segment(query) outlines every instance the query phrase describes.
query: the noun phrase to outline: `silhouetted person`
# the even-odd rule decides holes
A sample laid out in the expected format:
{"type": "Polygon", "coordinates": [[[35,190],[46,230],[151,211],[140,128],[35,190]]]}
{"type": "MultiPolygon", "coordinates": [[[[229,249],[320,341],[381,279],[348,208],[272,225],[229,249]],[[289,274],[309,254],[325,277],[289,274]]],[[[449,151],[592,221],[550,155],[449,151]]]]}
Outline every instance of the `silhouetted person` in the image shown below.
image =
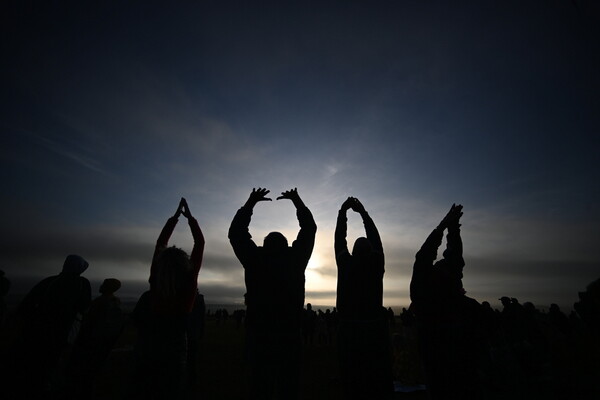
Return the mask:
{"type": "Polygon", "coordinates": [[[150,290],[142,294],[132,314],[132,318],[138,330],[137,340],[135,346],[137,395],[144,399],[176,399],[182,396],[182,388],[185,376],[187,359],[187,341],[186,330],[197,292],[197,278],[201,265],[204,247],[204,237],[196,219],[192,216],[186,201],[182,198],[175,215],[168,220],[157,241],[152,262],[149,282],[150,290]],[[179,215],[184,215],[187,219],[194,241],[194,246],[190,256],[183,250],[175,247],[168,247],[168,241],[178,221],[179,215]]]}
{"type": "Polygon", "coordinates": [[[187,328],[186,332],[188,349],[187,352],[187,374],[188,384],[194,386],[198,375],[198,359],[200,347],[200,343],[204,333],[206,308],[204,296],[197,291],[194,305],[188,319],[187,328]]]}
{"type": "Polygon", "coordinates": [[[581,318],[585,325],[596,337],[600,337],[600,279],[597,279],[589,284],[586,288],[586,291],[578,293],[579,301],[573,304],[576,311],[581,318]]]}
{"type": "Polygon", "coordinates": [[[296,189],[284,192],[277,199],[290,199],[296,207],[300,230],[296,239],[290,247],[286,239],[280,232],[271,232],[265,238],[262,247],[255,244],[248,230],[254,206],[261,201],[271,201],[266,196],[270,191],[260,188],[253,190],[244,206],[238,210],[231,224],[228,235],[234,251],[245,270],[246,296],[247,309],[246,316],[246,325],[248,358],[251,369],[250,397],[254,399],[270,398],[274,391],[277,399],[296,399],[299,395],[299,376],[301,368],[302,336],[302,320],[304,301],[305,270],[312,252],[317,228],[311,213],[300,198],[296,189]]]}
{"type": "Polygon", "coordinates": [[[482,397],[482,391],[477,378],[477,363],[481,331],[481,311],[479,303],[465,296],[462,282],[464,262],[462,255],[462,245],[459,220],[462,215],[462,205],[453,205],[447,215],[430,235],[417,253],[410,288],[412,306],[417,317],[420,351],[425,370],[427,387],[430,397],[434,399],[477,399],[482,397]],[[447,246],[442,259],[436,262],[438,248],[442,243],[444,229],[448,229],[447,246]]]}
{"type": "Polygon", "coordinates": [[[334,244],[338,274],[336,306],[339,314],[338,341],[338,349],[340,362],[341,382],[345,397],[349,399],[385,399],[393,393],[391,342],[389,335],[388,312],[383,306],[383,279],[385,262],[382,243],[376,226],[364,207],[358,199],[350,197],[342,205],[338,214],[334,244]],[[348,251],[347,240],[347,209],[351,209],[361,215],[366,233],[366,237],[359,237],[354,244],[352,254],[348,251]]]}
{"type": "Polygon", "coordinates": [[[7,316],[7,307],[5,302],[5,298],[8,293],[10,289],[11,284],[8,278],[6,278],[4,271],[0,270],[0,330],[4,328],[4,324],[7,316]]]}
{"type": "Polygon", "coordinates": [[[501,326],[504,334],[504,338],[509,345],[513,347],[522,347],[522,343],[527,340],[525,325],[526,325],[525,311],[523,307],[516,298],[509,298],[504,296],[500,298],[503,307],[501,314],[501,326]]]}
{"type": "Polygon", "coordinates": [[[233,316],[235,320],[236,324],[236,329],[238,329],[242,327],[245,321],[246,310],[244,309],[238,309],[233,312],[233,316]]]}
{"type": "Polygon", "coordinates": [[[76,399],[91,398],[94,378],[103,365],[122,331],[124,322],[119,299],[114,294],[121,286],[121,281],[111,278],[104,280],[99,290],[101,295],[92,301],[91,305],[84,315],[79,333],[73,347],[67,369],[69,398],[76,399]]]}
{"type": "Polygon", "coordinates": [[[412,311],[402,307],[402,311],[400,315],[400,319],[403,327],[408,328],[414,326],[415,322],[415,317],[412,311]]]}
{"type": "Polygon", "coordinates": [[[59,275],[49,277],[36,284],[23,300],[18,307],[17,314],[19,326],[19,336],[14,347],[17,353],[16,365],[13,371],[16,375],[12,381],[16,390],[14,394],[16,398],[47,398],[50,391],[55,389],[50,387],[50,378],[56,370],[59,359],[67,346],[70,334],[78,314],[83,314],[90,304],[91,300],[91,289],[89,281],[85,278],[80,276],[88,267],[88,262],[78,255],[69,255],[65,260],[62,271],[59,275]]]}
{"type": "Polygon", "coordinates": [[[316,328],[317,316],[316,312],[312,309],[312,305],[308,302],[303,314],[303,327],[302,327],[304,342],[305,345],[311,344],[312,346],[316,328]]]}
{"type": "Polygon", "coordinates": [[[387,311],[390,327],[393,329],[395,327],[396,321],[396,317],[394,312],[392,308],[388,306],[387,311]]]}
{"type": "Polygon", "coordinates": [[[569,336],[571,332],[571,325],[568,318],[565,313],[562,312],[557,304],[552,303],[548,313],[548,317],[550,321],[556,328],[559,331],[565,336],[569,336]]]}

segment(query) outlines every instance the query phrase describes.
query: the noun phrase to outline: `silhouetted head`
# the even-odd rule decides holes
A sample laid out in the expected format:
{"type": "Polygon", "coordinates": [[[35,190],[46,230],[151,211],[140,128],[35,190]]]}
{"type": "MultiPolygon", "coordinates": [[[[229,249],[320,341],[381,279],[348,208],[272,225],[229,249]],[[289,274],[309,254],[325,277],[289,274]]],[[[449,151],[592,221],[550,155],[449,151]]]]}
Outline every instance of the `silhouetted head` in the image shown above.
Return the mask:
{"type": "Polygon", "coordinates": [[[600,279],[597,279],[589,284],[586,288],[586,292],[591,296],[597,299],[597,301],[600,301],[600,279]]]}
{"type": "Polygon", "coordinates": [[[85,259],[78,255],[69,255],[65,260],[62,271],[61,273],[67,275],[73,275],[77,276],[84,272],[88,268],[89,264],[85,259]]]}
{"type": "Polygon", "coordinates": [[[457,274],[456,268],[453,267],[454,263],[450,260],[446,258],[442,258],[434,264],[435,268],[435,272],[438,278],[443,285],[447,293],[455,295],[463,295],[466,293],[463,287],[462,278],[462,272],[457,274]]]}
{"type": "Polygon", "coordinates": [[[523,307],[525,310],[526,311],[530,313],[534,313],[536,310],[535,305],[531,302],[525,302],[524,304],[523,302],[523,307]]]}
{"type": "Polygon", "coordinates": [[[310,311],[312,310],[312,305],[311,303],[307,303],[306,308],[309,312],[310,311]]]}
{"type": "Polygon", "coordinates": [[[189,257],[186,252],[173,246],[165,249],[160,253],[155,262],[155,269],[156,273],[153,278],[154,282],[154,287],[160,296],[167,299],[172,298],[178,294],[183,288],[189,278],[192,269],[189,257]]]}
{"type": "Polygon", "coordinates": [[[510,306],[511,302],[510,298],[506,296],[504,296],[499,299],[504,307],[506,307],[510,306]]]}
{"type": "Polygon", "coordinates": [[[357,256],[359,257],[370,253],[374,250],[371,243],[367,238],[363,237],[359,237],[355,242],[353,247],[352,254],[353,256],[357,256]]]}
{"type": "Polygon", "coordinates": [[[100,294],[111,294],[117,291],[121,286],[121,282],[118,280],[113,278],[109,278],[104,280],[99,289],[100,294]]]}
{"type": "Polygon", "coordinates": [[[288,247],[288,242],[284,235],[279,232],[270,232],[264,239],[263,248],[269,252],[276,253],[282,251],[288,247]]]}

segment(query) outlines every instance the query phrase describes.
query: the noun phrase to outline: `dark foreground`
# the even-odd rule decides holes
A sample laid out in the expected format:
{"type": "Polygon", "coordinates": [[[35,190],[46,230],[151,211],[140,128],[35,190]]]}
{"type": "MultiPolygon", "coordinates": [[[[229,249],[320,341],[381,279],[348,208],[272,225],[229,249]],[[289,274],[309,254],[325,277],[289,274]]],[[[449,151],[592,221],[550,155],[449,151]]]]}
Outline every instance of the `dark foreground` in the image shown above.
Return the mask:
{"type": "MultiPolygon", "coordinates": [[[[546,333],[551,342],[550,352],[547,356],[548,362],[534,375],[523,374],[514,360],[503,360],[500,364],[503,368],[493,367],[487,371],[489,385],[485,399],[541,399],[545,400],[562,399],[591,399],[600,398],[600,373],[599,342],[597,338],[572,336],[568,341],[550,331],[546,333]]],[[[238,327],[235,320],[219,321],[207,316],[204,334],[198,356],[198,373],[188,391],[189,399],[223,400],[247,398],[248,378],[244,358],[244,326],[238,327]]],[[[304,345],[303,398],[307,400],[341,400],[341,393],[334,338],[324,334],[315,336],[312,343],[304,345]]],[[[130,399],[131,381],[133,369],[133,346],[136,330],[128,323],[122,334],[97,377],[93,390],[93,399],[130,399]]],[[[424,383],[417,351],[416,335],[413,328],[403,328],[399,322],[392,329],[394,348],[394,377],[397,383],[403,383],[401,389],[415,388],[424,383]]],[[[396,392],[394,399],[427,399],[426,391],[418,390],[413,392],[396,392]]],[[[2,334],[1,348],[3,356],[14,332],[4,330],[2,334]]],[[[493,351],[497,359],[510,353],[496,347],[493,351]]]]}

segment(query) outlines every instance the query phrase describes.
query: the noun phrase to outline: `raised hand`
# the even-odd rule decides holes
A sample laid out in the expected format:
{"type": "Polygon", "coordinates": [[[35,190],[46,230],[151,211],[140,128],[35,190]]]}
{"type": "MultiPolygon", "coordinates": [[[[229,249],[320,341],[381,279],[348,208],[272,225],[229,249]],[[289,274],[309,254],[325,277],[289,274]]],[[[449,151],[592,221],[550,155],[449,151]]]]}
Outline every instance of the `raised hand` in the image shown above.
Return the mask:
{"type": "Polygon", "coordinates": [[[361,214],[367,211],[365,209],[364,207],[360,201],[356,198],[352,197],[352,201],[353,199],[351,206],[352,210],[360,214],[361,214]]]}
{"type": "Polygon", "coordinates": [[[299,195],[296,188],[289,190],[281,193],[281,197],[280,195],[276,200],[287,199],[291,200],[296,208],[299,209],[305,207],[305,206],[299,195]]]}
{"type": "Polygon", "coordinates": [[[192,215],[188,205],[186,199],[182,197],[181,202],[182,206],[183,205],[182,209],[182,213],[187,219],[192,218],[192,215]]]}
{"type": "Polygon", "coordinates": [[[451,208],[447,214],[440,223],[439,227],[443,229],[453,226],[460,226],[459,221],[463,214],[462,210],[463,206],[459,204],[460,205],[453,204],[451,208]]]}
{"type": "Polygon", "coordinates": [[[354,197],[349,197],[342,203],[341,208],[342,211],[346,211],[352,207],[354,197]]]}
{"type": "Polygon", "coordinates": [[[266,196],[270,191],[264,188],[260,188],[256,189],[254,187],[246,203],[246,205],[253,207],[259,202],[262,201],[271,201],[272,199],[266,197],[266,196]]]}
{"type": "Polygon", "coordinates": [[[293,201],[301,199],[300,198],[298,194],[297,189],[298,188],[294,188],[294,189],[289,190],[281,193],[281,196],[277,197],[277,200],[285,199],[289,199],[293,201]]]}
{"type": "Polygon", "coordinates": [[[185,199],[182,197],[180,201],[177,209],[175,215],[174,213],[173,218],[180,218],[178,217],[182,214],[185,202],[185,199]]]}

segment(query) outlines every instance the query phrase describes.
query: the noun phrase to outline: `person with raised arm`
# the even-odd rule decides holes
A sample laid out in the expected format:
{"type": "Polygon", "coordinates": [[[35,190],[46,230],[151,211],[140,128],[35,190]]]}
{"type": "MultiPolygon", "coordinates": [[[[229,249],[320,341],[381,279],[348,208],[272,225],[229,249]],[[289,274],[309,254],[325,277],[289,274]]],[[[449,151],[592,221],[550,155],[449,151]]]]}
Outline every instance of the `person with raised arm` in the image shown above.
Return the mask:
{"type": "Polygon", "coordinates": [[[460,233],[460,225],[459,221],[462,214],[462,206],[453,204],[450,210],[438,225],[430,234],[416,255],[410,287],[410,294],[417,313],[439,312],[438,304],[451,298],[455,298],[464,294],[462,283],[464,260],[462,255],[463,249],[460,233]],[[444,231],[448,229],[447,240],[447,246],[442,259],[436,262],[437,252],[442,242],[444,231]]]}
{"type": "Polygon", "coordinates": [[[149,281],[151,289],[142,294],[132,314],[132,318],[138,330],[138,337],[135,347],[137,371],[136,378],[136,393],[140,398],[173,399],[181,398],[187,357],[187,346],[186,329],[189,315],[193,307],[197,290],[197,277],[201,266],[205,242],[202,232],[197,221],[192,215],[186,200],[182,198],[175,214],[168,219],[158,238],[152,261],[149,281]],[[187,219],[194,241],[194,245],[190,256],[183,250],[176,247],[168,247],[169,240],[181,215],[187,219]]]}
{"type": "Polygon", "coordinates": [[[464,262],[462,241],[460,235],[460,219],[463,214],[461,205],[453,204],[450,210],[428,237],[416,255],[410,287],[410,295],[417,322],[420,352],[425,371],[427,389],[432,399],[447,399],[451,398],[472,399],[479,399],[484,396],[478,372],[479,353],[484,337],[482,309],[477,300],[467,297],[462,283],[464,262]],[[438,248],[441,244],[445,230],[447,230],[447,246],[442,259],[436,262],[438,248]]]}
{"type": "Polygon", "coordinates": [[[385,260],[381,238],[373,220],[357,198],[348,197],[339,210],[334,239],[334,247],[338,274],[336,306],[339,314],[338,349],[344,399],[385,399],[393,395],[393,382],[391,348],[387,313],[383,305],[383,281],[385,260]],[[361,216],[367,236],[356,239],[351,254],[347,246],[347,212],[350,208],[361,216]]]}
{"type": "Polygon", "coordinates": [[[245,270],[246,296],[247,311],[246,316],[246,339],[248,359],[251,368],[250,399],[271,398],[274,392],[277,399],[295,399],[300,397],[299,379],[301,367],[302,339],[302,323],[305,289],[305,270],[313,250],[317,228],[313,216],[300,197],[296,188],[282,193],[276,200],[286,199],[291,200],[295,208],[300,227],[296,240],[289,246],[286,237],[279,232],[271,232],[264,238],[263,246],[257,246],[248,230],[254,207],[260,202],[272,200],[266,196],[270,191],[263,188],[253,189],[245,204],[237,212],[231,223],[228,236],[234,252],[245,270]]]}

